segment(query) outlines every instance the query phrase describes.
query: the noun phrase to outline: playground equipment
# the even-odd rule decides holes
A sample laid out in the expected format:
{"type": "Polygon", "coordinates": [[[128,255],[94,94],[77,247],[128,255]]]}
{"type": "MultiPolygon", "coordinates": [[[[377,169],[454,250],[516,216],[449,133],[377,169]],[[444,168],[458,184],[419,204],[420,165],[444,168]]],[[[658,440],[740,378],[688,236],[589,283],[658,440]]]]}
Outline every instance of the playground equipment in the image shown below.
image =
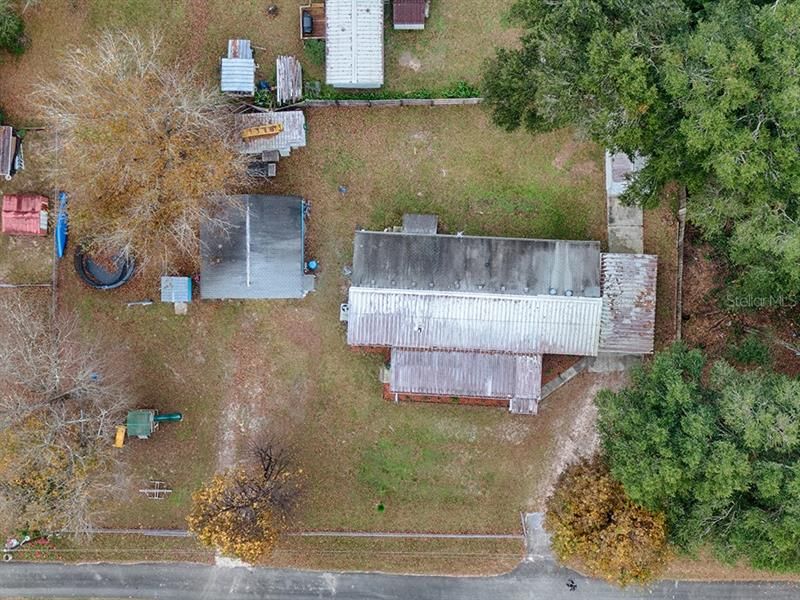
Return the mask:
{"type": "Polygon", "coordinates": [[[127,418],[125,426],[117,426],[114,447],[120,448],[124,446],[124,440],[127,433],[127,437],[136,437],[140,439],[148,439],[153,432],[157,429],[160,423],[169,422],[178,422],[182,421],[182,413],[171,413],[159,414],[155,409],[136,409],[128,412],[127,418]]]}
{"type": "Polygon", "coordinates": [[[283,131],[283,124],[279,123],[269,123],[269,124],[250,127],[243,129],[241,135],[243,141],[248,141],[256,138],[267,137],[272,137],[277,135],[283,131]]]}

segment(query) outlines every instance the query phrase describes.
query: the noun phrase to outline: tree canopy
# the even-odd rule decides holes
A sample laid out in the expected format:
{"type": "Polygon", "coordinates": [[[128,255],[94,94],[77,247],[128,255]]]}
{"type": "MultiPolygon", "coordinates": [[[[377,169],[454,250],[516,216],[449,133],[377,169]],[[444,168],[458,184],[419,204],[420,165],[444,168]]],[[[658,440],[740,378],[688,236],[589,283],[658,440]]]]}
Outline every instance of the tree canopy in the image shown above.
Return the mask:
{"type": "Polygon", "coordinates": [[[699,543],[710,542],[724,559],[748,558],[755,567],[777,570],[800,570],[800,381],[762,370],[740,372],[722,361],[707,368],[702,353],[679,345],[657,355],[651,365],[634,372],[631,385],[618,393],[605,391],[598,396],[600,434],[612,475],[620,481],[633,502],[666,515],[670,539],[684,548],[693,548],[699,543]]]}
{"type": "Polygon", "coordinates": [[[189,527],[205,545],[216,548],[225,555],[233,556],[252,563],[270,553],[276,544],[299,492],[302,470],[291,468],[286,452],[268,441],[253,446],[250,463],[217,474],[203,487],[193,494],[191,511],[187,519],[189,527]]]}
{"type": "Polygon", "coordinates": [[[231,106],[217,90],[198,84],[193,72],[184,65],[163,63],[160,37],[143,38],[123,33],[105,33],[93,47],[71,49],[67,54],[56,77],[40,85],[38,96],[41,111],[53,133],[52,177],[56,186],[70,193],[70,234],[89,249],[135,257],[140,266],[152,260],[157,268],[171,270],[199,261],[199,229],[202,221],[213,220],[219,215],[217,198],[245,182],[246,167],[243,156],[236,150],[231,106]]]}
{"type": "Polygon", "coordinates": [[[42,319],[42,306],[18,299],[0,303],[0,459],[0,513],[9,526],[26,526],[46,531],[66,530],[76,534],[88,533],[110,489],[111,468],[114,462],[110,449],[116,425],[123,423],[128,399],[122,383],[94,349],[77,343],[73,334],[75,322],[61,318],[54,326],[42,319]]]}
{"type": "Polygon", "coordinates": [[[648,157],[648,161],[629,189],[627,200],[653,205],[668,182],[679,181],[689,189],[688,216],[709,238],[723,245],[738,274],[738,284],[750,294],[800,293],[800,124],[797,108],[800,98],[800,2],[728,0],[563,0],[517,0],[511,11],[512,21],[524,29],[519,48],[499,50],[484,72],[484,92],[497,124],[510,130],[523,126],[537,132],[573,124],[604,147],[648,157]]]}
{"type": "Polygon", "coordinates": [[[632,502],[619,482],[612,478],[605,462],[599,455],[570,465],[560,476],[553,494],[548,500],[545,527],[552,535],[552,548],[561,561],[577,558],[594,573],[621,585],[632,583],[644,583],[656,577],[664,566],[668,555],[664,515],[651,512],[632,502]]]}

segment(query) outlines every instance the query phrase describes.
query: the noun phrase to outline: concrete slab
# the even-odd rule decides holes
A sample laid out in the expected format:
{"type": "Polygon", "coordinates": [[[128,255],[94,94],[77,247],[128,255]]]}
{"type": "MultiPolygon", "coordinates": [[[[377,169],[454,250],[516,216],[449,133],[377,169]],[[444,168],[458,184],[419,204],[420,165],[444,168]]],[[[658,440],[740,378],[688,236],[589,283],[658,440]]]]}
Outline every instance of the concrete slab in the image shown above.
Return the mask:
{"type": "Polygon", "coordinates": [[[588,370],[591,373],[607,373],[627,371],[631,367],[641,363],[642,357],[638,355],[632,355],[612,353],[601,353],[591,361],[588,370]]]}
{"type": "Polygon", "coordinates": [[[551,561],[555,560],[550,548],[550,536],[544,529],[543,525],[544,517],[544,513],[540,512],[524,514],[526,541],[526,553],[525,562],[551,561]]]}

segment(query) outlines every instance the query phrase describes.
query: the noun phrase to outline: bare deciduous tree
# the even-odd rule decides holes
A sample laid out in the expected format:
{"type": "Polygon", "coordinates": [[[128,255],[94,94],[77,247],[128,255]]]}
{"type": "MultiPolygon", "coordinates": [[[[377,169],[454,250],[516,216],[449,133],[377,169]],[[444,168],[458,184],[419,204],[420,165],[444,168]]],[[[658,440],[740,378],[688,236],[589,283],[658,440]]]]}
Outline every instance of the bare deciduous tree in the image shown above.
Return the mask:
{"type": "Polygon", "coordinates": [[[116,425],[123,422],[127,400],[120,384],[94,350],[75,343],[75,321],[62,321],[56,327],[49,324],[44,310],[38,311],[35,305],[16,298],[0,301],[0,419],[0,496],[5,509],[12,512],[10,520],[48,530],[63,529],[80,534],[90,530],[93,510],[105,492],[113,458],[110,447],[116,425]]]}
{"type": "Polygon", "coordinates": [[[232,107],[217,90],[199,84],[193,72],[184,65],[162,63],[161,37],[155,34],[146,39],[120,32],[103,34],[94,47],[73,49],[66,54],[57,78],[40,85],[37,94],[39,108],[54,133],[52,171],[53,182],[71,193],[70,217],[73,234],[90,249],[136,257],[140,265],[153,261],[156,267],[195,264],[198,258],[200,222],[207,220],[219,224],[216,198],[246,181],[246,161],[235,148],[232,107]]]}

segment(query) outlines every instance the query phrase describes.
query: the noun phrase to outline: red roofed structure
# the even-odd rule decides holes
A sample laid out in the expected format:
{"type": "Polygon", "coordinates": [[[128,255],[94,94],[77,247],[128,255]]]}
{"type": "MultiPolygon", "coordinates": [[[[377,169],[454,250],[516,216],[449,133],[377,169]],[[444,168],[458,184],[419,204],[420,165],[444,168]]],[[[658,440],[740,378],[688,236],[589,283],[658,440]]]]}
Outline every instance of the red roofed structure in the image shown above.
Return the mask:
{"type": "Polygon", "coordinates": [[[30,194],[3,195],[2,216],[2,233],[17,235],[25,235],[44,236],[47,232],[47,220],[48,198],[40,195],[30,194]]]}
{"type": "Polygon", "coordinates": [[[429,0],[393,0],[393,23],[394,29],[409,30],[423,30],[425,25],[425,20],[428,15],[429,8],[428,4],[429,0]]]}

